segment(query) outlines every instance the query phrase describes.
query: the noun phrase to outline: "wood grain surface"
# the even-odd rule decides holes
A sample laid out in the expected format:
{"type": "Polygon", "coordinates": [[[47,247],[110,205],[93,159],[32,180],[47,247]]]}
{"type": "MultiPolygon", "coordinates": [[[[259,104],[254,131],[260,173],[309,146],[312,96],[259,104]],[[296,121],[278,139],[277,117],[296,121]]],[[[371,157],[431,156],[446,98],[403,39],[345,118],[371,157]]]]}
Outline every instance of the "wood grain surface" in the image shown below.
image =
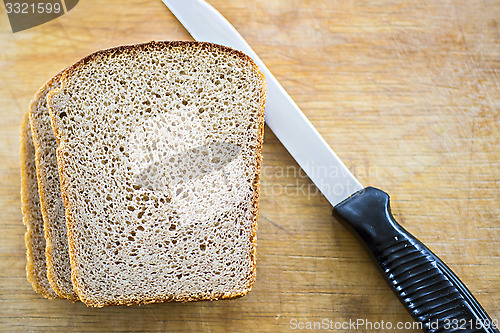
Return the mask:
{"type": "MultiPolygon", "coordinates": [[[[499,165],[500,117],[500,0],[429,1],[359,0],[210,0],[212,4],[237,28],[328,142],[364,185],[378,186],[391,194],[393,212],[399,222],[423,241],[461,277],[494,319],[500,319],[500,169],[499,165]]],[[[331,206],[304,174],[270,130],[266,127],[259,216],[257,281],[248,296],[235,300],[95,309],[61,300],[46,300],[34,292],[25,277],[24,229],[20,211],[19,130],[21,117],[37,89],[55,73],[93,51],[118,45],[157,40],[188,40],[192,39],[160,0],[104,1],[84,0],[68,13],[46,24],[12,34],[4,6],[0,7],[0,331],[52,331],[127,332],[131,331],[276,332],[298,331],[298,325],[327,320],[335,332],[419,332],[419,329],[376,328],[377,322],[411,325],[412,320],[391,292],[360,245],[331,214],[331,206]],[[376,326],[360,325],[355,329],[345,324],[364,319],[376,326]]]]}

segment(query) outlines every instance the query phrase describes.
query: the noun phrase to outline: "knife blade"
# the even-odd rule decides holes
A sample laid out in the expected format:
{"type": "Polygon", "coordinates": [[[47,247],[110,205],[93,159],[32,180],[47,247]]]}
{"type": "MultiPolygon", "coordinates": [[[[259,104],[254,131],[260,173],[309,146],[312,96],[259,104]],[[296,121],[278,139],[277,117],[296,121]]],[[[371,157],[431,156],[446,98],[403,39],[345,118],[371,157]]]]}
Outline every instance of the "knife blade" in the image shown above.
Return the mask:
{"type": "Polygon", "coordinates": [[[247,54],[255,61],[266,78],[267,84],[267,91],[265,117],[265,122],[330,203],[334,206],[348,197],[353,193],[364,188],[346,167],[310,122],[257,55],[230,23],[218,12],[205,1],[191,0],[175,0],[173,1],[163,1],[167,6],[194,38],[199,41],[207,41],[237,49],[247,54]]]}
{"type": "Polygon", "coordinates": [[[261,60],[239,33],[222,15],[204,0],[162,0],[179,21],[196,40],[210,42],[230,47],[245,53],[255,61],[266,78],[268,84],[265,117],[266,123],[334,208],[333,212],[364,244],[391,288],[405,308],[415,320],[422,323],[422,327],[425,332],[456,332],[456,326],[452,323],[464,323],[462,332],[476,332],[499,333],[492,320],[467,288],[445,263],[423,244],[396,222],[391,213],[389,197],[387,193],[372,187],[364,188],[342,162],[314,127],[261,60]]]}

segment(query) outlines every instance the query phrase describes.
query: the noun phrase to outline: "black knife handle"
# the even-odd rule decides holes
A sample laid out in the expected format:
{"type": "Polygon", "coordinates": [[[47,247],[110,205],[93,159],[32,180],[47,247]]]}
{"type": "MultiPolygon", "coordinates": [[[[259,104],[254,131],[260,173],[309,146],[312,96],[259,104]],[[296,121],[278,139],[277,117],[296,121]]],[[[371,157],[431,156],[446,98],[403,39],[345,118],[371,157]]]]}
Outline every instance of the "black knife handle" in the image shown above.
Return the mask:
{"type": "Polygon", "coordinates": [[[334,214],[340,217],[343,222],[361,238],[376,262],[382,274],[400,301],[416,322],[422,322],[423,331],[431,333],[444,332],[455,332],[470,333],[475,332],[498,333],[497,321],[493,322],[486,312],[468,289],[444,262],[418,240],[396,222],[391,213],[388,194],[378,189],[371,187],[366,187],[334,207],[334,214]]]}

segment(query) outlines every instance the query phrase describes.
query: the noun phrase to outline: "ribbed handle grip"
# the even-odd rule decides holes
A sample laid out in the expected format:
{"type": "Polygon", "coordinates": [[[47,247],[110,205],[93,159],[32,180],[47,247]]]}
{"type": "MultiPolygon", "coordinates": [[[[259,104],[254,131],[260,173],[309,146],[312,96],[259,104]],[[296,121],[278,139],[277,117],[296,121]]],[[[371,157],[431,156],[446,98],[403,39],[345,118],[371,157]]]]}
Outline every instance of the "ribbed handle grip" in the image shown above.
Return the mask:
{"type": "Polygon", "coordinates": [[[389,204],[389,196],[384,192],[375,188],[368,187],[345,200],[334,208],[334,213],[340,217],[364,242],[377,263],[380,270],[394,292],[406,309],[415,320],[422,323],[423,331],[432,333],[443,332],[455,332],[470,333],[474,332],[493,333],[499,333],[496,322],[492,321],[486,312],[463,283],[458,278],[435,254],[397,223],[392,216],[389,204]]]}

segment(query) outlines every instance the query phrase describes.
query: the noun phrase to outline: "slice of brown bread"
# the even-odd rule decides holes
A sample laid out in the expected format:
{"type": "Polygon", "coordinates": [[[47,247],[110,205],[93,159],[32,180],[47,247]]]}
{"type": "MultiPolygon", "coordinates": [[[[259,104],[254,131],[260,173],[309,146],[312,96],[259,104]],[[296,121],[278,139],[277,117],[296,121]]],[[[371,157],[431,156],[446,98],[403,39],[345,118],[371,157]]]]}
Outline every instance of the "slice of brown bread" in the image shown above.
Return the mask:
{"type": "Polygon", "coordinates": [[[68,250],[67,231],[64,206],[61,194],[56,154],[57,144],[52,130],[50,118],[46,101],[46,96],[49,91],[59,87],[60,73],[43,85],[36,94],[31,104],[30,111],[30,122],[35,150],[37,175],[41,210],[44,222],[46,245],[46,255],[47,275],[51,286],[58,296],[75,301],[79,298],[73,289],[71,279],[71,269],[68,250]]]}
{"type": "Polygon", "coordinates": [[[210,43],[190,42],[151,42],[96,52],[73,65],[63,73],[60,89],[50,92],[47,97],[54,132],[58,142],[57,155],[62,195],[65,204],[73,286],[82,301],[92,306],[173,301],[212,300],[246,295],[255,281],[257,208],[264,120],[265,80],[255,63],[243,53],[210,43]]]}
{"type": "Polygon", "coordinates": [[[47,276],[45,252],[44,223],[40,209],[40,203],[38,191],[35,162],[35,155],[29,121],[29,116],[27,112],[22,120],[21,129],[21,150],[20,154],[21,166],[21,203],[23,222],[27,229],[25,236],[27,262],[26,269],[28,281],[32,284],[34,290],[47,298],[57,298],[56,294],[51,288],[47,276]]]}

